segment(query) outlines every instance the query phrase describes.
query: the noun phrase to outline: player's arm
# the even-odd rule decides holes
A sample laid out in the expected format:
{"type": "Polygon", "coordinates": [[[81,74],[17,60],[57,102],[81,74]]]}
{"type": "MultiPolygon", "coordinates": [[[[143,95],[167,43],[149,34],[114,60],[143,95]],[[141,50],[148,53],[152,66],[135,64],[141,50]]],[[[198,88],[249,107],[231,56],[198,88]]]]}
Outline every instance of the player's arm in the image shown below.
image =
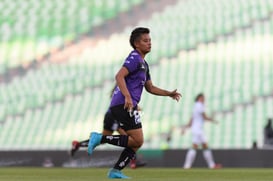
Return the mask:
{"type": "Polygon", "coordinates": [[[191,117],[188,123],[188,124],[185,125],[185,127],[190,128],[192,124],[192,119],[191,117]]]}
{"type": "Polygon", "coordinates": [[[212,118],[207,116],[205,112],[203,112],[202,115],[204,120],[209,121],[215,123],[217,123],[217,121],[212,118]]]}
{"type": "Polygon", "coordinates": [[[188,128],[190,128],[192,124],[192,118],[191,118],[188,123],[182,126],[181,127],[181,134],[184,134],[188,128]]]}
{"type": "Polygon", "coordinates": [[[117,84],[119,88],[123,95],[124,95],[125,99],[124,109],[132,110],[133,108],[133,102],[130,94],[128,90],[126,85],[125,78],[129,73],[128,69],[124,67],[122,67],[118,72],[115,77],[117,84]]]}
{"type": "Polygon", "coordinates": [[[179,100],[181,96],[181,94],[177,92],[177,89],[176,89],[173,91],[168,91],[157,87],[153,85],[152,81],[151,80],[147,80],[149,81],[146,81],[145,86],[146,91],[152,94],[160,96],[168,96],[177,101],[179,101],[179,100]]]}

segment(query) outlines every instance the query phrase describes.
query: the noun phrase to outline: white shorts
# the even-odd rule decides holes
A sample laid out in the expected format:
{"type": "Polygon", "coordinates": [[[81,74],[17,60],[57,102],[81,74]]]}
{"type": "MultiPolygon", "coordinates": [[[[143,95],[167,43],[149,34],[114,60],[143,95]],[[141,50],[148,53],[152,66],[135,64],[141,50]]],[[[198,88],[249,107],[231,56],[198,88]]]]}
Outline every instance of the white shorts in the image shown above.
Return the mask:
{"type": "Polygon", "coordinates": [[[205,143],[207,143],[207,140],[203,131],[200,131],[196,132],[192,132],[192,140],[193,144],[197,144],[197,145],[205,143]]]}

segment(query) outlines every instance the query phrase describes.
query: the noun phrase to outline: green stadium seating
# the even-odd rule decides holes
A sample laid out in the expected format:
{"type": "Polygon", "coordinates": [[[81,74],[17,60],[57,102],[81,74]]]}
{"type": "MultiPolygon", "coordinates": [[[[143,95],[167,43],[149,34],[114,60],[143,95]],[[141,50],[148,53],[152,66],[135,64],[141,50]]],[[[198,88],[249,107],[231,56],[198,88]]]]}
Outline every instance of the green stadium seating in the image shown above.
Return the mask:
{"type": "MultiPolygon", "coordinates": [[[[189,133],[181,137],[179,130],[172,131],[173,139],[168,143],[158,137],[164,137],[171,127],[184,124],[189,120],[193,103],[194,96],[200,92],[204,92],[207,99],[207,114],[214,114],[216,119],[220,121],[219,125],[209,125],[205,127],[210,146],[214,148],[250,148],[253,141],[257,141],[260,146],[262,142],[262,129],[267,117],[273,116],[272,110],[273,71],[273,54],[270,48],[272,44],[273,21],[270,15],[273,9],[271,1],[260,1],[256,0],[246,1],[227,1],[205,0],[200,6],[197,1],[180,1],[174,6],[166,8],[163,12],[154,14],[152,18],[142,23],[152,28],[153,50],[147,59],[151,66],[152,79],[155,85],[168,89],[177,89],[183,93],[182,101],[177,104],[172,99],[157,97],[144,93],[140,106],[144,108],[143,127],[147,141],[142,148],[185,148],[190,146],[191,138],[189,133]],[[217,15],[213,14],[214,10],[217,15]]],[[[114,34],[107,40],[102,40],[93,48],[87,48],[79,55],[59,64],[52,62],[45,63],[42,67],[28,71],[25,76],[15,78],[9,83],[0,83],[0,116],[2,123],[0,138],[1,149],[68,149],[72,139],[86,139],[91,130],[101,131],[103,116],[109,103],[109,93],[114,83],[113,79],[114,73],[120,67],[123,60],[130,50],[128,43],[129,26],[122,34],[114,34]],[[109,52],[101,54],[112,47],[118,47],[109,52]],[[114,44],[120,39],[119,45],[114,44]],[[14,133],[8,130],[16,130],[14,133]]],[[[111,15],[102,15],[107,18],[111,15]]],[[[102,6],[98,0],[98,6],[102,6]]],[[[106,146],[102,148],[113,148],[106,146]]],[[[114,5],[109,4],[109,8],[114,5]]]]}
{"type": "Polygon", "coordinates": [[[8,69],[28,63],[34,59],[43,55],[54,49],[58,48],[66,43],[76,39],[83,34],[92,31],[93,28],[104,23],[105,21],[114,17],[119,13],[130,10],[135,5],[142,3],[144,0],[126,1],[118,0],[114,1],[102,0],[81,0],[77,1],[69,0],[66,1],[44,0],[38,2],[34,0],[26,1],[10,1],[4,0],[0,2],[0,30],[1,34],[0,41],[0,54],[2,55],[0,61],[0,73],[5,73],[7,69],[8,69]]]}

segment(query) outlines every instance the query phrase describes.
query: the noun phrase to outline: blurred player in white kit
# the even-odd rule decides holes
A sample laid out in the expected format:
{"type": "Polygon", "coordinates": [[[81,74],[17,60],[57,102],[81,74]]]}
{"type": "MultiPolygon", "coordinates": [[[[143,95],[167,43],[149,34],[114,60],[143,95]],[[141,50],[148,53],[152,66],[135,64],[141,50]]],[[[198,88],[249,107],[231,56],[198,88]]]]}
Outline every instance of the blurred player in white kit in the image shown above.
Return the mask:
{"type": "Polygon", "coordinates": [[[182,133],[184,133],[187,128],[191,128],[192,134],[192,142],[193,144],[191,149],[189,149],[186,155],[185,163],[184,164],[184,168],[187,169],[191,168],[196,156],[197,150],[199,145],[201,145],[202,146],[204,159],[205,159],[209,168],[214,169],[220,168],[223,167],[219,164],[215,164],[212,152],[208,147],[207,141],[204,132],[203,125],[205,121],[214,122],[212,123],[216,123],[218,122],[214,120],[206,115],[205,110],[204,101],[205,103],[205,98],[204,94],[201,93],[196,96],[195,100],[195,104],[194,104],[192,116],[189,122],[189,123],[182,127],[182,133]]]}

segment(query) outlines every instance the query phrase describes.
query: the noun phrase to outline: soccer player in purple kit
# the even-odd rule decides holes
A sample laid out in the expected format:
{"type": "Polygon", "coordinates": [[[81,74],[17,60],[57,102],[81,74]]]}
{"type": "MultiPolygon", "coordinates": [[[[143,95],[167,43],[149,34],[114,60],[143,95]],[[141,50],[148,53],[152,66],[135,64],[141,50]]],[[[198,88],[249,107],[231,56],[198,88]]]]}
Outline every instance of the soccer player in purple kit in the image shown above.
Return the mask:
{"type": "Polygon", "coordinates": [[[88,153],[90,156],[97,145],[106,143],[126,148],[122,152],[118,160],[112,169],[108,173],[108,178],[129,178],[120,171],[135,157],[136,152],[142,145],[144,141],[142,126],[140,116],[137,110],[137,106],[141,98],[142,92],[144,87],[149,93],[160,96],[168,96],[177,101],[179,101],[181,94],[177,90],[169,91],[154,86],[151,80],[148,63],[145,60],[145,55],[151,51],[151,44],[150,31],[148,28],[138,27],[131,32],[130,40],[130,44],[134,50],[127,57],[123,65],[118,72],[115,77],[117,85],[112,96],[110,107],[112,113],[121,126],[121,127],[126,133],[126,135],[104,135],[95,132],[91,132],[88,147],[88,153]]]}
{"type": "MultiPolygon", "coordinates": [[[[112,114],[110,110],[111,109],[108,109],[104,116],[103,125],[102,135],[112,135],[116,130],[119,134],[123,135],[126,135],[126,133],[120,126],[118,122],[112,114]]],[[[89,139],[81,141],[73,140],[72,142],[72,146],[69,153],[72,158],[80,148],[84,148],[88,147],[89,139]]],[[[131,160],[130,164],[130,168],[134,169],[140,167],[145,166],[146,164],[146,162],[141,159],[137,156],[135,158],[131,160]]],[[[137,111],[140,111],[140,108],[138,108],[139,110],[137,111]]]]}

